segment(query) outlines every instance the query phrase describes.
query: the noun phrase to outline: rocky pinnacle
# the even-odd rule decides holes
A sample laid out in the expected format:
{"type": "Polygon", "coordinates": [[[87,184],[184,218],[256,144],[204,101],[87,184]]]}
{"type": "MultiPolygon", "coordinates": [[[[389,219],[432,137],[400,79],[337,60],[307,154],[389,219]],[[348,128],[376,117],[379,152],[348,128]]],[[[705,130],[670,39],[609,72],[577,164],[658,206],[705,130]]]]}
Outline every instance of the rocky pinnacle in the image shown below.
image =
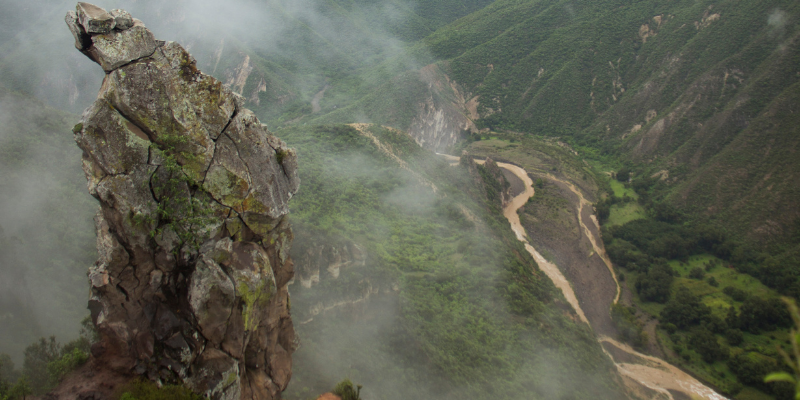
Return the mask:
{"type": "Polygon", "coordinates": [[[296,346],[287,286],[294,273],[289,251],[293,235],[286,217],[289,200],[298,188],[296,153],[264,127],[250,110],[243,107],[241,99],[215,79],[199,71],[192,56],[177,43],[156,40],[143,23],[121,10],[108,11],[87,3],[81,3],[66,15],[66,22],[74,36],[77,49],[101,66],[106,73],[97,100],[85,112],[73,131],[78,146],[83,150],[83,166],[90,194],[99,200],[100,208],[95,218],[99,258],[89,271],[91,294],[89,309],[102,340],[91,348],[95,363],[123,374],[138,375],[159,383],[181,383],[213,399],[278,399],[291,378],[291,355],[296,346]]]}

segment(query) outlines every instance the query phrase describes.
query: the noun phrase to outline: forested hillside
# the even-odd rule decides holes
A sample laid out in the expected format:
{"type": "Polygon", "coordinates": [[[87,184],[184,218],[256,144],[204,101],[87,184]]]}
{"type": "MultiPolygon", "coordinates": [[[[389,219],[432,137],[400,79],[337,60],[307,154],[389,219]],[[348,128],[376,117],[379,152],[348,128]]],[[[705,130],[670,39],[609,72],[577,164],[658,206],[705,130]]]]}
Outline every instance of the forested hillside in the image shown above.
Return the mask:
{"type": "Polygon", "coordinates": [[[418,145],[404,133],[372,125],[336,126],[282,129],[276,133],[297,149],[303,187],[293,200],[293,222],[296,244],[292,251],[298,269],[292,289],[292,312],[302,342],[295,356],[295,370],[288,398],[303,398],[328,389],[344,376],[364,385],[365,399],[434,398],[502,398],[506,399],[599,398],[624,398],[618,376],[587,328],[569,308],[564,299],[509,230],[500,210],[500,192],[506,189],[486,168],[467,164],[453,166],[418,145]]]}
{"type": "MultiPolygon", "coordinates": [[[[503,398],[620,397],[620,382],[589,330],[574,321],[568,306],[508,230],[498,202],[502,188],[484,168],[450,167],[428,149],[457,154],[471,142],[520,146],[519,135],[536,136],[560,147],[586,174],[607,250],[623,281],[623,304],[611,312],[623,340],[678,364],[728,394],[756,398],[788,396],[790,391],[762,384],[761,377],[770,370],[783,368],[776,346],[786,343],[790,321],[778,296],[800,297],[800,157],[800,3],[789,0],[678,0],[674,1],[476,0],[242,0],[228,3],[136,1],[129,4],[109,0],[98,5],[126,8],[162,38],[182,42],[198,61],[198,67],[243,96],[246,105],[299,153],[302,185],[292,205],[297,273],[292,290],[296,322],[301,338],[288,398],[304,398],[328,389],[346,375],[364,385],[370,398],[435,397],[503,398]],[[411,132],[417,144],[396,130],[411,132]]],[[[10,353],[19,367],[23,348],[37,337],[58,333],[61,342],[76,337],[86,302],[85,270],[95,259],[92,217],[96,206],[86,192],[70,129],[97,92],[103,74],[74,49],[62,16],[75,2],[44,0],[2,7],[0,18],[0,281],[0,353],[10,353]]],[[[549,201],[567,207],[544,185],[526,211],[549,201]]]]}
{"type": "Polygon", "coordinates": [[[500,1],[442,28],[422,41],[427,49],[465,94],[477,102],[477,127],[560,137],[583,148],[585,157],[612,157],[633,166],[636,178],[646,178],[657,173],[665,187],[661,194],[675,205],[692,214],[719,222],[733,236],[764,244],[786,244],[796,231],[797,193],[793,178],[799,171],[792,155],[797,145],[797,100],[800,58],[798,3],[789,1],[719,1],[643,2],[500,1]]]}

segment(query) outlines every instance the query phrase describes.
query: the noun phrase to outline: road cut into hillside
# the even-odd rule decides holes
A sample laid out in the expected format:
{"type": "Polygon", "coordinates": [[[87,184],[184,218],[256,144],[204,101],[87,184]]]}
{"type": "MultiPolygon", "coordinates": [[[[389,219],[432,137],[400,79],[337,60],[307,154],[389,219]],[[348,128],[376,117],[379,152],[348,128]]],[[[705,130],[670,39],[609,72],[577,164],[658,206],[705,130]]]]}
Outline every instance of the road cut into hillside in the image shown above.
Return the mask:
{"type": "MultiPolygon", "coordinates": [[[[509,222],[514,233],[519,241],[523,242],[527,251],[533,256],[540,268],[553,282],[562,292],[568,302],[573,308],[584,323],[589,323],[579,303],[574,291],[569,282],[556,265],[543,257],[527,240],[527,234],[521,223],[517,212],[535,193],[532,180],[524,169],[515,165],[501,162],[496,162],[499,167],[510,171],[523,181],[524,187],[523,192],[513,198],[506,206],[503,211],[504,216],[509,222]]],[[[479,164],[483,164],[485,160],[475,160],[479,164]]]]}
{"type": "MultiPolygon", "coordinates": [[[[630,347],[606,336],[599,336],[598,340],[604,351],[614,363],[620,375],[632,381],[624,380],[631,390],[639,393],[643,386],[653,392],[651,398],[667,398],[673,400],[687,397],[709,400],[725,400],[727,399],[685,372],[661,359],[639,353],[630,347]]],[[[518,211],[535,193],[532,180],[524,168],[504,162],[497,162],[498,166],[511,172],[524,182],[524,190],[512,199],[504,208],[503,212],[518,240],[524,243],[525,247],[537,263],[539,267],[554,283],[562,292],[564,296],[583,322],[591,326],[584,313],[570,284],[556,264],[545,259],[528,241],[526,232],[520,221],[518,211]]],[[[584,206],[592,206],[580,191],[572,184],[548,174],[548,178],[566,185],[579,198],[577,206],[580,224],[584,233],[589,239],[595,252],[601,257],[612,275],[616,284],[617,294],[612,303],[618,302],[620,288],[609,259],[599,240],[599,226],[593,214],[589,212],[584,213],[584,206]],[[584,214],[589,214],[593,225],[587,225],[584,221],[584,214]]],[[[457,157],[440,154],[452,162],[457,157]]],[[[474,159],[476,163],[483,164],[485,160],[474,159]]]]}

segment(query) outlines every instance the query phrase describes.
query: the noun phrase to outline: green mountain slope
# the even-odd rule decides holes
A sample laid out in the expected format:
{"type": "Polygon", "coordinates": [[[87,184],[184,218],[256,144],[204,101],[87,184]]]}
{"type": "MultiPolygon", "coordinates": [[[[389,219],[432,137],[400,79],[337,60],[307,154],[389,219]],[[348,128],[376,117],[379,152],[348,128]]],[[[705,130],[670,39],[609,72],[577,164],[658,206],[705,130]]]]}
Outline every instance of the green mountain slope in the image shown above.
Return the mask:
{"type": "Polygon", "coordinates": [[[364,385],[365,397],[380,399],[423,398],[624,398],[615,370],[585,326],[580,323],[558,291],[513,236],[499,210],[499,184],[484,167],[451,166],[418,145],[404,133],[372,125],[340,126],[289,128],[275,133],[297,149],[303,185],[293,201],[292,221],[296,237],[293,257],[298,268],[292,289],[292,312],[301,341],[294,358],[292,383],[287,398],[304,398],[329,389],[344,376],[364,385]],[[361,263],[347,257],[355,246],[365,254],[361,263]],[[307,269],[314,265],[318,268],[316,284],[307,269]],[[332,247],[338,256],[324,257],[332,247]]]}
{"type": "MultiPolygon", "coordinates": [[[[636,177],[648,177],[659,172],[667,188],[660,192],[673,203],[696,215],[718,221],[734,237],[760,243],[786,244],[797,222],[798,210],[791,181],[798,164],[776,147],[791,151],[799,116],[795,95],[800,77],[800,31],[798,3],[789,1],[717,1],[639,2],[499,1],[439,29],[422,42],[466,98],[477,102],[476,115],[469,116],[479,127],[564,137],[590,154],[613,154],[616,160],[625,160],[635,167],[636,177]],[[758,143],[775,143],[772,152],[754,145],[758,143]],[[736,208],[739,203],[751,204],[749,208],[736,208]],[[718,184],[716,189],[703,182],[718,184]]],[[[419,96],[405,96],[388,93],[385,82],[347,112],[338,111],[331,114],[338,121],[359,116],[405,129],[417,115],[398,121],[390,115],[400,108],[418,112],[419,96]]],[[[402,87],[417,95],[426,80],[416,79],[402,87]]]]}

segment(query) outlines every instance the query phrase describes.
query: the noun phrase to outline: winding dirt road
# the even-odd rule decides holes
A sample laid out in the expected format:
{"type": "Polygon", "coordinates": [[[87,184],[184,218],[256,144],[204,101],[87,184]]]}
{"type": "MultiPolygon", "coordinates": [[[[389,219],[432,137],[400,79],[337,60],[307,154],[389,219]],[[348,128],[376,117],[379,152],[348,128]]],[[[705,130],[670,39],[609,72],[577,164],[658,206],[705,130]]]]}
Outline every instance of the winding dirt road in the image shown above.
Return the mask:
{"type": "MultiPolygon", "coordinates": [[[[680,392],[692,398],[711,400],[727,400],[727,399],[678,368],[658,358],[639,353],[630,347],[606,336],[601,336],[597,338],[604,351],[615,364],[620,374],[653,391],[656,398],[676,399],[671,392],[680,392]],[[616,359],[612,353],[617,353],[616,359]]],[[[497,162],[498,166],[511,172],[522,180],[526,189],[511,200],[503,211],[517,237],[536,261],[540,268],[563,293],[569,303],[584,322],[590,325],[582,310],[572,287],[556,265],[546,260],[527,240],[527,234],[521,224],[517,212],[535,193],[532,180],[523,168],[507,163],[497,162]]],[[[617,295],[613,301],[615,305],[620,295],[620,287],[610,261],[603,248],[599,244],[599,225],[594,215],[589,213],[593,230],[589,228],[584,220],[584,206],[592,205],[573,184],[548,174],[547,178],[565,185],[579,197],[578,211],[580,224],[585,234],[589,239],[595,252],[601,257],[612,275],[617,286],[617,295]]],[[[441,154],[451,161],[457,160],[457,157],[441,154]]],[[[483,164],[484,160],[475,159],[476,163],[483,164]]]]}
{"type": "MultiPolygon", "coordinates": [[[[523,168],[510,164],[501,162],[497,162],[498,166],[510,171],[522,180],[524,185],[525,190],[510,201],[503,210],[504,217],[508,220],[518,240],[524,243],[525,248],[533,257],[541,269],[563,293],[567,301],[573,308],[584,323],[590,324],[579,304],[578,300],[572,287],[569,282],[555,264],[545,259],[527,240],[527,233],[521,224],[519,216],[517,212],[535,193],[532,180],[523,168]]],[[[483,164],[486,160],[475,160],[479,164],[483,164]]]]}

